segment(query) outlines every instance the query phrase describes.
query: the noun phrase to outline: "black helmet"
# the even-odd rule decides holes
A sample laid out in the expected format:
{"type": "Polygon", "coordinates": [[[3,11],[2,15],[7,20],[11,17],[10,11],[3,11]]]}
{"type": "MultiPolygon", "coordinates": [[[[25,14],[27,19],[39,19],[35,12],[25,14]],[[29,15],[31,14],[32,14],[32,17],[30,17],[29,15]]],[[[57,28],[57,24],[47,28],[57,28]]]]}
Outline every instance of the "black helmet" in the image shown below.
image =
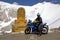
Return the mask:
{"type": "Polygon", "coordinates": [[[38,16],[40,16],[39,12],[37,15],[38,16]]]}

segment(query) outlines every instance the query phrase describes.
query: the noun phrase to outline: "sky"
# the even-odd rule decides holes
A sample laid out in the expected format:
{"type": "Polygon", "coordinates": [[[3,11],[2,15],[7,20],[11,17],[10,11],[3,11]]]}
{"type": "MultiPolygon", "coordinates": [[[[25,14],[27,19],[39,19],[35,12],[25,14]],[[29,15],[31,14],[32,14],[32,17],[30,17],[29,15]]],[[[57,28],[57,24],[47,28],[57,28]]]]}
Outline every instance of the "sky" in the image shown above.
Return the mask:
{"type": "Polygon", "coordinates": [[[31,6],[36,4],[40,2],[40,3],[46,1],[47,2],[51,2],[55,4],[60,4],[60,0],[17,0],[19,1],[15,0],[0,0],[1,1],[7,2],[10,3],[14,3],[15,2],[19,4],[20,5],[31,6]]]}

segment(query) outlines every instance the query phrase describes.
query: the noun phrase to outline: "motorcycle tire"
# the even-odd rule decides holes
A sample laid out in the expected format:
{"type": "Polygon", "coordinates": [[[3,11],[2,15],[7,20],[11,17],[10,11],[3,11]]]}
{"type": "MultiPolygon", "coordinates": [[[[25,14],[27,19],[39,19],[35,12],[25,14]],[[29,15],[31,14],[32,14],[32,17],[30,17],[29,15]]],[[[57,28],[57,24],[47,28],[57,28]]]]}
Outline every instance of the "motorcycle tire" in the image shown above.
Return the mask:
{"type": "Polygon", "coordinates": [[[43,34],[48,34],[48,29],[48,25],[46,25],[47,27],[44,27],[42,31],[43,34]],[[43,32],[44,31],[46,32],[43,32]]]}
{"type": "Polygon", "coordinates": [[[31,30],[31,28],[27,28],[25,31],[25,34],[30,34],[31,30]]]}

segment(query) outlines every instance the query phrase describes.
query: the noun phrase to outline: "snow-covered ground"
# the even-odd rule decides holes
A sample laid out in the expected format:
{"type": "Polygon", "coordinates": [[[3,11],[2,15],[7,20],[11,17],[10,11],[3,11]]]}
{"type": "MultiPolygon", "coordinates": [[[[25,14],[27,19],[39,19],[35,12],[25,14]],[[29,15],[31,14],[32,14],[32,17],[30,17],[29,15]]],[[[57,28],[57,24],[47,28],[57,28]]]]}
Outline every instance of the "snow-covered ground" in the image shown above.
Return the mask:
{"type": "MultiPolygon", "coordinates": [[[[48,2],[38,3],[32,6],[24,6],[16,4],[11,4],[4,2],[0,1],[0,16],[1,14],[3,18],[3,19],[4,20],[0,21],[0,30],[8,31],[7,30],[7,29],[11,30],[12,26],[11,26],[13,22],[14,24],[14,22],[16,19],[17,14],[16,16],[17,13],[17,9],[20,7],[21,7],[25,8],[26,14],[26,18],[27,20],[31,19],[33,21],[36,17],[37,13],[41,13],[40,14],[43,20],[43,24],[44,23],[46,22],[49,26],[49,29],[59,27],[60,25],[60,5],[59,4],[55,4],[48,2]],[[2,10],[2,11],[1,12],[1,10],[2,10]],[[4,14],[2,14],[2,13],[3,13],[4,14]]],[[[0,19],[1,19],[1,18],[0,17],[0,19]]]]}

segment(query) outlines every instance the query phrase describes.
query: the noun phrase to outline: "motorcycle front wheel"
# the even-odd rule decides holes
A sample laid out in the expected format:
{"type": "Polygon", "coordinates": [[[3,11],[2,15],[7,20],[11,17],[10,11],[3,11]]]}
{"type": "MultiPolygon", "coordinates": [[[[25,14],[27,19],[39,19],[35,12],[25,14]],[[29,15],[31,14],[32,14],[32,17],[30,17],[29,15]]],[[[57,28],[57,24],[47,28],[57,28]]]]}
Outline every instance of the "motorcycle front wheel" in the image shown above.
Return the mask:
{"type": "Polygon", "coordinates": [[[25,30],[25,34],[30,34],[31,30],[31,28],[26,28],[25,30]]]}

